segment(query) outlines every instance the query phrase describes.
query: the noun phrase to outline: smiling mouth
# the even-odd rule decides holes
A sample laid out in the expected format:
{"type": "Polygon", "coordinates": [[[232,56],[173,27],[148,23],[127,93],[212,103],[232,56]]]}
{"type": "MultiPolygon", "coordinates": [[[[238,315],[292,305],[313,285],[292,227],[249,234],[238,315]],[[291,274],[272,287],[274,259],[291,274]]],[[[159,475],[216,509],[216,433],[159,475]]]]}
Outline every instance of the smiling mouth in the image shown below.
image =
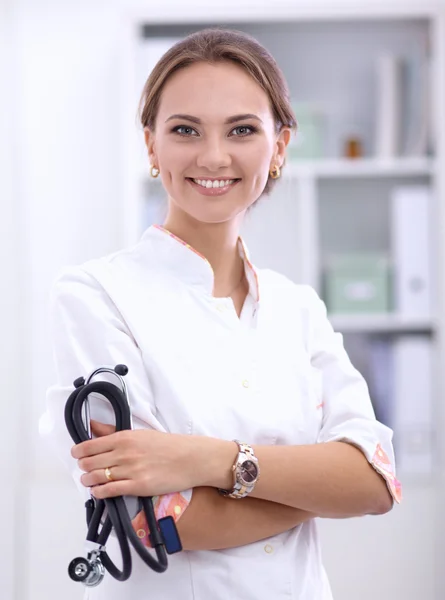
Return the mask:
{"type": "Polygon", "coordinates": [[[227,185],[231,185],[241,180],[240,178],[230,178],[218,180],[210,180],[195,178],[186,177],[186,179],[206,189],[216,189],[220,188],[227,187],[227,185]],[[210,181],[211,185],[204,184],[199,182],[204,182],[210,181]],[[217,182],[216,185],[212,182],[217,182]]]}

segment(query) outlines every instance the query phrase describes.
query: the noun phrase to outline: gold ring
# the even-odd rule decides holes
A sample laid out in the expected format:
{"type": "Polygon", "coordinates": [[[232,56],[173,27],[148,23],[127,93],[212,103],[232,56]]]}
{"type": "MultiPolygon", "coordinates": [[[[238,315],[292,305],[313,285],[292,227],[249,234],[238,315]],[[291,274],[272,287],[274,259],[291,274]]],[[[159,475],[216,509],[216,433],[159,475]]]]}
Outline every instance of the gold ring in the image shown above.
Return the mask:
{"type": "Polygon", "coordinates": [[[105,468],[105,475],[108,481],[114,481],[113,477],[112,476],[110,468],[106,467],[108,468],[105,468]]]}

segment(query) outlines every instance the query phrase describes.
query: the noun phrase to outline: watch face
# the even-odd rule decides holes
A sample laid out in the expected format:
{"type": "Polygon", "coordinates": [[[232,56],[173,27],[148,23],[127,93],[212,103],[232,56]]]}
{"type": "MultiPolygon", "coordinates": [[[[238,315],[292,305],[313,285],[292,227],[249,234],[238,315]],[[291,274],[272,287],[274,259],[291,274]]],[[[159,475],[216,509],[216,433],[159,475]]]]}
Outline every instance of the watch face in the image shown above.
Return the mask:
{"type": "Polygon", "coordinates": [[[250,483],[254,482],[258,474],[258,470],[256,465],[252,460],[248,460],[243,462],[240,468],[240,473],[241,477],[246,484],[250,484],[250,483]]]}

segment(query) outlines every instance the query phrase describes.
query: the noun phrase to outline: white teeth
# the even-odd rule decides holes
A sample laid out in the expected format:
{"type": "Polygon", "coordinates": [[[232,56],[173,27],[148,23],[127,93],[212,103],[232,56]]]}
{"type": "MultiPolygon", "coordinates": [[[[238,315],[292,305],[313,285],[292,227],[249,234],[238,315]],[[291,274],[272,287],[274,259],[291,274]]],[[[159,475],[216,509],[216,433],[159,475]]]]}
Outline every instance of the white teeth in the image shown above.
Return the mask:
{"type": "Polygon", "coordinates": [[[230,184],[234,183],[235,180],[223,180],[219,181],[217,180],[213,181],[209,180],[203,180],[193,179],[194,182],[204,187],[209,188],[217,188],[226,186],[230,184]]]}

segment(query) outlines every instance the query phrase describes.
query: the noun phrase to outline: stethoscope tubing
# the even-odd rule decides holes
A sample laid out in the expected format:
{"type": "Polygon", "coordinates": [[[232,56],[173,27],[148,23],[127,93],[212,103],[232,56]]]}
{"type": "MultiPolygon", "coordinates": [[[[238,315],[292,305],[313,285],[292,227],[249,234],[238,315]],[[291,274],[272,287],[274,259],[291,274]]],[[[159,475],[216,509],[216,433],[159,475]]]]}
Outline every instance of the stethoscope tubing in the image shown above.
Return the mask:
{"type": "MultiPolygon", "coordinates": [[[[150,533],[151,542],[157,556],[157,560],[152,556],[137,535],[133,527],[124,498],[120,497],[101,499],[92,498],[94,505],[94,509],[87,510],[87,520],[88,526],[87,541],[97,544],[103,548],[100,553],[100,558],[106,570],[117,580],[124,581],[130,577],[132,568],[131,554],[129,542],[140,557],[153,571],[161,573],[167,569],[168,563],[164,542],[159,531],[151,496],[137,498],[143,507],[150,533]],[[113,528],[114,528],[121,552],[123,567],[121,571],[113,562],[105,550],[106,543],[113,528]],[[100,531],[99,527],[106,507],[107,515],[100,531]]],[[[76,445],[92,438],[84,423],[83,416],[83,408],[90,394],[97,393],[105,397],[111,404],[115,415],[116,431],[132,429],[131,414],[127,394],[122,392],[116,385],[107,381],[98,381],[82,384],[83,378],[75,382],[76,389],[70,394],[65,406],[65,421],[69,434],[76,445]]]]}

